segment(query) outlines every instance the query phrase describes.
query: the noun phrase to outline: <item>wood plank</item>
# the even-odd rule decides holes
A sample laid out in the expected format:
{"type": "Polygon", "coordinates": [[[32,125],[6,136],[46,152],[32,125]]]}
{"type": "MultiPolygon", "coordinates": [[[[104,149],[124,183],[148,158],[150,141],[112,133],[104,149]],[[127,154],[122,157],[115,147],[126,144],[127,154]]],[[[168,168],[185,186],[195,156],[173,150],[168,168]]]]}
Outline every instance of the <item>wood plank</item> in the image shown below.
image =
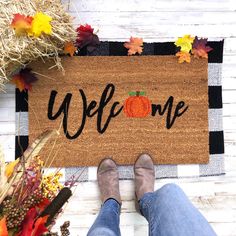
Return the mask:
{"type": "Polygon", "coordinates": [[[226,25],[232,25],[236,24],[235,12],[226,12],[222,11],[218,12],[205,12],[203,11],[199,12],[195,12],[190,10],[185,12],[177,11],[171,12],[171,14],[167,14],[169,13],[164,11],[156,12],[137,12],[124,12],[120,11],[108,12],[101,11],[91,12],[87,12],[79,11],[79,16],[76,11],[70,12],[75,22],[89,23],[93,25],[111,26],[118,25],[125,25],[129,24],[130,27],[137,27],[137,26],[141,28],[145,26],[152,26],[154,29],[154,25],[168,25],[171,23],[176,22],[175,24],[179,26],[184,24],[185,26],[190,25],[200,24],[209,25],[219,25],[217,26],[226,25]],[[86,21],[89,19],[89,22],[86,21]]]}
{"type": "Polygon", "coordinates": [[[149,1],[148,4],[144,1],[140,1],[130,0],[128,4],[126,0],[122,0],[118,1],[114,0],[110,0],[108,5],[102,0],[83,0],[79,1],[75,0],[63,0],[64,5],[69,3],[70,6],[69,11],[74,11],[75,7],[80,12],[87,11],[91,12],[95,12],[99,11],[106,12],[127,11],[131,12],[160,11],[179,11],[183,12],[187,11],[214,11],[212,12],[219,11],[234,11],[236,8],[235,1],[231,0],[221,1],[218,0],[214,1],[209,1],[199,0],[184,1],[178,0],[171,0],[167,1],[163,0],[153,1],[149,1]]]}
{"type": "MultiPolygon", "coordinates": [[[[217,37],[218,38],[235,37],[236,33],[232,29],[232,25],[201,25],[197,24],[193,25],[178,25],[171,23],[173,24],[167,24],[163,25],[159,24],[155,25],[148,25],[140,27],[138,26],[130,26],[129,24],[123,25],[104,25],[92,24],[95,29],[99,31],[98,35],[101,40],[127,41],[131,36],[142,37],[145,42],[166,41],[166,38],[163,38],[167,35],[172,35],[172,39],[174,40],[178,37],[187,34],[197,35],[200,37],[207,37],[211,40],[213,40],[217,37]],[[178,27],[178,31],[176,31],[176,27],[178,27]],[[113,35],[116,34],[116,37],[113,35]]],[[[85,21],[75,22],[75,26],[82,23],[83,24],[87,23],[91,24],[91,22],[85,21]]]]}
{"type": "Polygon", "coordinates": [[[213,223],[211,224],[213,228],[217,234],[217,235],[222,236],[235,236],[236,228],[236,224],[234,223],[213,223]]]}

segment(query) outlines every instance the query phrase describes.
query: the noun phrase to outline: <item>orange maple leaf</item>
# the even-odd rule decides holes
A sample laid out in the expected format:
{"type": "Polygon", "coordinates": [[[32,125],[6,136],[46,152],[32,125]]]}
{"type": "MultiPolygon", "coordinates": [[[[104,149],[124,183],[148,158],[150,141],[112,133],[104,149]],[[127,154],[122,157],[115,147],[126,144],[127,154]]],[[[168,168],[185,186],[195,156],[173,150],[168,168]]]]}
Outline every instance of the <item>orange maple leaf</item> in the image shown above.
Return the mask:
{"type": "Polygon", "coordinates": [[[15,74],[12,79],[11,82],[16,85],[17,88],[22,92],[23,90],[27,90],[31,91],[32,87],[32,84],[36,82],[38,80],[35,74],[33,73],[31,68],[23,68],[25,69],[21,69],[18,74],[15,74]]]}
{"type": "Polygon", "coordinates": [[[11,83],[15,84],[16,86],[20,91],[21,93],[25,88],[25,84],[20,75],[18,74],[16,75],[14,75],[11,81],[11,83]]]}
{"type": "Polygon", "coordinates": [[[0,236],[8,236],[8,232],[6,222],[6,217],[3,217],[0,221],[0,236]]]}
{"type": "Polygon", "coordinates": [[[32,232],[32,236],[40,236],[44,233],[49,231],[48,230],[45,225],[45,223],[46,223],[49,216],[50,215],[47,215],[43,217],[39,217],[36,221],[34,225],[34,228],[32,232]]]}
{"type": "Polygon", "coordinates": [[[189,52],[185,52],[179,51],[181,52],[177,52],[176,55],[178,58],[179,56],[178,61],[179,63],[188,62],[189,64],[191,60],[191,56],[189,52]]]}
{"type": "Polygon", "coordinates": [[[202,58],[200,57],[205,58],[207,59],[208,57],[208,53],[203,49],[192,49],[192,54],[193,54],[195,58],[202,58]]]}
{"type": "Polygon", "coordinates": [[[66,54],[70,54],[70,56],[73,56],[75,51],[78,49],[74,46],[73,42],[66,42],[64,45],[64,53],[66,54]]]}
{"type": "Polygon", "coordinates": [[[124,43],[124,47],[125,47],[130,50],[128,50],[128,55],[135,55],[136,53],[141,54],[143,50],[142,45],[143,47],[143,40],[144,39],[140,38],[131,37],[130,40],[130,42],[128,42],[124,43]]]}
{"type": "Polygon", "coordinates": [[[23,222],[22,223],[20,232],[18,232],[17,236],[40,236],[44,233],[48,231],[47,227],[45,225],[46,221],[47,223],[48,215],[46,216],[37,218],[38,214],[36,208],[31,208],[27,213],[23,222]]]}
{"type": "Polygon", "coordinates": [[[14,14],[14,17],[11,23],[11,27],[14,28],[16,35],[18,35],[18,36],[23,34],[28,33],[28,32],[31,28],[33,17],[29,16],[27,16],[17,13],[18,14],[14,14]]]}

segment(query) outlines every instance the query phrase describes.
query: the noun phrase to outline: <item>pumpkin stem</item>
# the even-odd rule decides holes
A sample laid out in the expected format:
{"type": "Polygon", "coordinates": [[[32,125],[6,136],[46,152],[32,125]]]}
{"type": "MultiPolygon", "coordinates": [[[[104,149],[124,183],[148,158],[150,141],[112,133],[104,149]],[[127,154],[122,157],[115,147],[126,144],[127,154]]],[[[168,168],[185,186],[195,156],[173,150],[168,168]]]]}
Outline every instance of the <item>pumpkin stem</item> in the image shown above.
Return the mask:
{"type": "Polygon", "coordinates": [[[129,93],[130,96],[135,96],[136,94],[137,93],[132,91],[130,92],[129,93]]]}
{"type": "Polygon", "coordinates": [[[145,92],[143,91],[136,91],[136,96],[144,96],[145,94],[145,92]]]}

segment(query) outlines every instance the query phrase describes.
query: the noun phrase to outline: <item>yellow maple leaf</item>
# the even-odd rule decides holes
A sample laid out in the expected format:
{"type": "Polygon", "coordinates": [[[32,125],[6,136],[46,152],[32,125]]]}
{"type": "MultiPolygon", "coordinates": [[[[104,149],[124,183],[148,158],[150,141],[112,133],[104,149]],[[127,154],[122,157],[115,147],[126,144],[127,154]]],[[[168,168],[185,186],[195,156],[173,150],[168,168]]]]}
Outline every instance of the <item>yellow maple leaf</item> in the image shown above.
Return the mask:
{"type": "Polygon", "coordinates": [[[75,51],[78,49],[74,46],[73,42],[66,42],[64,45],[64,53],[66,54],[70,54],[70,56],[73,56],[75,51]]]}
{"type": "Polygon", "coordinates": [[[194,40],[194,37],[191,37],[191,35],[184,35],[184,36],[179,38],[175,41],[175,45],[178,47],[180,47],[180,51],[183,52],[190,52],[190,51],[192,48],[192,44],[194,40]]]}
{"type": "Polygon", "coordinates": [[[191,56],[189,52],[181,52],[181,51],[175,54],[177,55],[175,56],[179,57],[178,60],[179,63],[181,63],[185,62],[190,63],[191,61],[191,56]]]}
{"type": "Polygon", "coordinates": [[[29,34],[30,35],[37,37],[41,36],[42,32],[43,33],[50,35],[52,34],[52,27],[50,23],[52,20],[53,19],[49,16],[41,12],[38,12],[34,15],[31,28],[29,34]]]}
{"type": "Polygon", "coordinates": [[[132,55],[137,54],[135,53],[141,54],[143,50],[142,45],[143,47],[143,40],[144,39],[140,38],[131,37],[130,40],[130,42],[128,42],[124,43],[124,47],[125,47],[130,50],[128,50],[128,55],[132,55]]]}
{"type": "Polygon", "coordinates": [[[11,177],[12,173],[13,174],[15,166],[19,163],[19,158],[17,159],[16,160],[11,162],[6,165],[5,171],[5,175],[7,178],[11,177]]]}

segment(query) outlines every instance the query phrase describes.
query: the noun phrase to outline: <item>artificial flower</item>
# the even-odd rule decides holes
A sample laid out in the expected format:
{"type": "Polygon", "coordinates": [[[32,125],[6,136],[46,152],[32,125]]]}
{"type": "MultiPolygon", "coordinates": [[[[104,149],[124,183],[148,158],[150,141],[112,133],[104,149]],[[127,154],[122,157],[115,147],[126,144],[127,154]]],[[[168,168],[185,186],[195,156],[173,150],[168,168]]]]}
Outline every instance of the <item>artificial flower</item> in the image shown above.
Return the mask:
{"type": "Polygon", "coordinates": [[[26,215],[24,221],[22,222],[21,229],[20,233],[17,235],[22,236],[40,236],[44,233],[49,231],[48,230],[45,226],[48,216],[36,218],[38,217],[38,213],[36,209],[34,207],[30,209],[29,210],[26,215]]]}
{"type": "Polygon", "coordinates": [[[0,236],[8,236],[8,232],[6,222],[6,217],[3,217],[0,221],[0,236]]]}
{"type": "Polygon", "coordinates": [[[16,35],[23,35],[29,32],[30,28],[31,29],[33,17],[29,16],[26,16],[22,14],[16,13],[18,14],[14,14],[14,17],[11,23],[11,27],[15,30],[16,35]]]}
{"type": "Polygon", "coordinates": [[[11,162],[6,165],[5,171],[5,175],[7,178],[11,177],[12,173],[13,174],[15,167],[19,162],[19,158],[17,159],[16,160],[11,162]]]}
{"type": "Polygon", "coordinates": [[[208,52],[212,51],[213,49],[209,46],[205,45],[207,44],[207,38],[199,38],[196,36],[194,40],[193,45],[192,54],[193,54],[195,58],[208,58],[208,52]]]}
{"type": "Polygon", "coordinates": [[[194,38],[190,36],[192,35],[184,35],[184,36],[179,38],[175,41],[175,45],[178,47],[180,47],[180,51],[183,52],[187,52],[187,53],[191,51],[192,47],[192,45],[194,38]]]}
{"type": "Polygon", "coordinates": [[[31,28],[29,34],[34,36],[36,37],[40,37],[42,33],[44,33],[48,35],[51,35],[52,33],[52,27],[50,22],[52,21],[52,18],[49,16],[41,12],[38,12],[34,15],[31,28]]]}
{"type": "Polygon", "coordinates": [[[178,58],[179,56],[178,61],[180,63],[181,63],[185,62],[190,63],[191,59],[191,54],[189,52],[185,52],[179,51],[181,52],[177,52],[176,55],[178,58]]]}
{"type": "Polygon", "coordinates": [[[48,215],[46,216],[37,218],[36,222],[35,222],[33,231],[32,232],[32,236],[40,236],[44,234],[46,232],[48,232],[48,230],[46,226],[45,225],[47,221],[48,217],[48,215]]]}
{"type": "Polygon", "coordinates": [[[43,195],[46,198],[51,199],[56,196],[60,189],[63,187],[60,183],[60,181],[59,181],[62,176],[62,173],[58,172],[56,173],[51,173],[47,175],[44,175],[43,178],[41,182],[41,187],[43,195]]]}
{"type": "Polygon", "coordinates": [[[24,90],[31,90],[32,88],[32,83],[36,82],[38,79],[35,75],[35,74],[31,72],[33,70],[30,68],[23,68],[25,69],[21,69],[19,73],[13,76],[11,82],[16,85],[17,88],[22,92],[24,90]]]}
{"type": "Polygon", "coordinates": [[[93,51],[99,46],[100,42],[98,37],[95,33],[94,35],[94,30],[90,25],[86,24],[87,25],[80,25],[76,30],[78,34],[77,37],[76,42],[78,47],[81,49],[85,47],[87,47],[88,52],[92,52],[93,51]]]}
{"type": "Polygon", "coordinates": [[[136,53],[141,54],[143,50],[142,45],[143,47],[143,40],[144,39],[140,38],[131,37],[130,40],[130,42],[128,42],[124,43],[124,48],[125,46],[128,50],[128,55],[135,55],[136,53]]]}

